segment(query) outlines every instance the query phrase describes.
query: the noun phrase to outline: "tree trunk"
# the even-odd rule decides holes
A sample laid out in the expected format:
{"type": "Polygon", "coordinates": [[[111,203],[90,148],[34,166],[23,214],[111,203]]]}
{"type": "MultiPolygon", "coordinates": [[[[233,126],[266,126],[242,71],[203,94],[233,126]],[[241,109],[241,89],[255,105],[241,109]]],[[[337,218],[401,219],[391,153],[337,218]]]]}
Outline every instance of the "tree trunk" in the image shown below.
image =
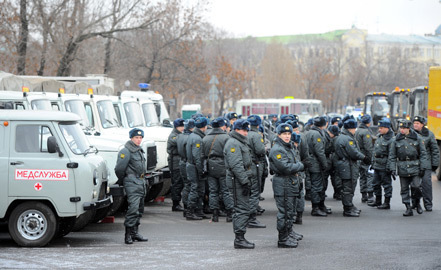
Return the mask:
{"type": "Polygon", "coordinates": [[[105,59],[104,70],[104,74],[106,74],[110,73],[111,67],[111,62],[110,64],[111,58],[111,38],[107,38],[106,44],[105,47],[105,59]]]}
{"type": "Polygon", "coordinates": [[[73,40],[71,40],[68,45],[67,49],[61,60],[57,71],[57,76],[70,76],[71,64],[73,60],[75,57],[78,47],[78,43],[77,43],[73,40]]]}
{"type": "Polygon", "coordinates": [[[48,35],[47,30],[44,30],[43,33],[43,46],[40,58],[40,66],[38,71],[37,72],[38,76],[43,76],[44,74],[45,65],[46,61],[47,49],[48,45],[47,43],[48,35]]]}
{"type": "Polygon", "coordinates": [[[20,0],[20,20],[21,24],[20,31],[18,46],[17,50],[18,54],[17,73],[19,75],[25,75],[26,58],[27,48],[28,34],[28,30],[29,22],[27,18],[27,0],[20,0]]]}

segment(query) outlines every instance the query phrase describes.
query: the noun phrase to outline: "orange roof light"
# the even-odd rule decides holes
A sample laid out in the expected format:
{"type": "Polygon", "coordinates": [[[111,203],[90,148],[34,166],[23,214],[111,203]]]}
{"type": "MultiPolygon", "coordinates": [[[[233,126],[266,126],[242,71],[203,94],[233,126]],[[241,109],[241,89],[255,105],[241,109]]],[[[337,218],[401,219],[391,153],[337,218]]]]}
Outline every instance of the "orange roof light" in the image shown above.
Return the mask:
{"type": "Polygon", "coordinates": [[[8,121],[4,121],[3,125],[6,127],[10,124],[9,123],[8,121]]]}
{"type": "Polygon", "coordinates": [[[88,94],[91,95],[93,94],[93,88],[88,88],[88,94]]]}
{"type": "Polygon", "coordinates": [[[410,92],[410,89],[407,89],[408,92],[410,92]]]}
{"type": "Polygon", "coordinates": [[[64,94],[65,92],[65,88],[59,88],[59,93],[60,93],[64,94]]]}
{"type": "Polygon", "coordinates": [[[22,92],[29,92],[29,87],[23,86],[22,88],[22,92]]]}

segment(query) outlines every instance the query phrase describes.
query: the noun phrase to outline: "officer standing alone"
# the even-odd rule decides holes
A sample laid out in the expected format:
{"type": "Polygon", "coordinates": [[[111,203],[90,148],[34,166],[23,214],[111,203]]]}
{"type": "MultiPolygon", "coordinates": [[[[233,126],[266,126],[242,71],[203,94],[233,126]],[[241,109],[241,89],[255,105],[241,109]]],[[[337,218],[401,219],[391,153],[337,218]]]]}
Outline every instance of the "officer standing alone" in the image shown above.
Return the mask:
{"type": "Polygon", "coordinates": [[[393,171],[397,170],[400,179],[402,203],[406,206],[406,210],[403,214],[403,216],[413,216],[413,212],[411,206],[411,197],[418,214],[422,214],[423,212],[420,202],[422,196],[421,185],[422,180],[421,179],[424,175],[426,170],[430,170],[431,169],[423,139],[414,131],[411,128],[412,123],[408,120],[401,120],[399,123],[399,133],[395,138],[394,142],[392,142],[391,149],[389,155],[389,170],[393,171]]]}
{"type": "Polygon", "coordinates": [[[278,248],[295,248],[298,244],[295,234],[292,230],[294,220],[293,220],[296,204],[296,200],[299,195],[300,178],[298,173],[304,169],[304,165],[300,161],[300,157],[298,153],[295,149],[293,143],[291,142],[292,128],[289,124],[280,124],[277,128],[277,132],[278,136],[269,154],[270,166],[271,170],[275,172],[275,174],[272,180],[273,186],[274,196],[278,210],[277,219],[277,229],[279,233],[278,240],[278,248]]]}
{"type": "Polygon", "coordinates": [[[247,137],[249,129],[249,123],[243,119],[239,119],[233,124],[233,129],[230,133],[231,138],[227,142],[223,150],[224,154],[227,173],[226,179],[227,185],[233,197],[234,206],[233,223],[233,228],[235,235],[234,248],[239,249],[252,249],[256,246],[244,238],[250,215],[250,193],[252,172],[251,169],[251,157],[249,148],[247,142],[247,137]]]}
{"type": "Polygon", "coordinates": [[[144,177],[146,170],[146,161],[145,154],[141,147],[140,147],[144,134],[143,130],[135,128],[129,131],[130,140],[126,142],[125,146],[118,154],[117,163],[115,167],[115,173],[118,179],[123,179],[124,188],[127,195],[128,209],[126,213],[124,225],[125,225],[125,244],[133,244],[133,241],[149,241],[138,233],[138,229],[142,215],[144,211],[144,199],[146,195],[146,185],[144,177]]]}

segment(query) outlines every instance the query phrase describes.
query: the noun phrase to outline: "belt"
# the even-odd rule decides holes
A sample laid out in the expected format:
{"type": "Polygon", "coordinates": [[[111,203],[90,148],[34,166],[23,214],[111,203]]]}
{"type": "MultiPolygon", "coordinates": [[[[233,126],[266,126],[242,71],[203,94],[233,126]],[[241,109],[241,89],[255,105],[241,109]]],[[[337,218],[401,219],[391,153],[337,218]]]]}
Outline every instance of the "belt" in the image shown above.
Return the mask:
{"type": "Polygon", "coordinates": [[[129,174],[126,176],[135,176],[133,177],[143,179],[145,175],[144,173],[139,176],[139,177],[134,174],[129,174]]]}
{"type": "Polygon", "coordinates": [[[400,161],[415,161],[419,159],[412,159],[407,157],[403,159],[399,158],[397,159],[400,161]]]}

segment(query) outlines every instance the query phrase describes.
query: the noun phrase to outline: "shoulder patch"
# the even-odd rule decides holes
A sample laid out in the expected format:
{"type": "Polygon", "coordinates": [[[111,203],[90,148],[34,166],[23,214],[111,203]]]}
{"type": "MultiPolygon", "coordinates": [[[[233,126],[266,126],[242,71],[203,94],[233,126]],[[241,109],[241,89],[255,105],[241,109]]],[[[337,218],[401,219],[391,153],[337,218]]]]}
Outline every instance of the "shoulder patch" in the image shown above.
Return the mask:
{"type": "Polygon", "coordinates": [[[262,144],[264,141],[264,139],[262,137],[261,140],[262,144]]]}
{"type": "Polygon", "coordinates": [[[233,154],[235,152],[235,148],[231,148],[230,150],[233,154]]]}
{"type": "Polygon", "coordinates": [[[196,148],[200,148],[200,144],[196,144],[196,148]]]}
{"type": "Polygon", "coordinates": [[[281,154],[277,154],[276,157],[277,159],[281,159],[282,158],[281,154]]]}
{"type": "Polygon", "coordinates": [[[366,137],[369,138],[370,138],[370,134],[367,134],[366,137]]]}
{"type": "Polygon", "coordinates": [[[172,140],[176,139],[176,136],[175,136],[171,138],[174,139],[172,140]]]}
{"type": "Polygon", "coordinates": [[[320,142],[321,142],[321,138],[317,138],[317,141],[320,142]]]}
{"type": "Polygon", "coordinates": [[[125,158],[125,155],[124,154],[120,154],[120,158],[123,159],[125,158]]]}
{"type": "Polygon", "coordinates": [[[349,144],[352,145],[355,143],[353,141],[349,141],[349,144]]]}

